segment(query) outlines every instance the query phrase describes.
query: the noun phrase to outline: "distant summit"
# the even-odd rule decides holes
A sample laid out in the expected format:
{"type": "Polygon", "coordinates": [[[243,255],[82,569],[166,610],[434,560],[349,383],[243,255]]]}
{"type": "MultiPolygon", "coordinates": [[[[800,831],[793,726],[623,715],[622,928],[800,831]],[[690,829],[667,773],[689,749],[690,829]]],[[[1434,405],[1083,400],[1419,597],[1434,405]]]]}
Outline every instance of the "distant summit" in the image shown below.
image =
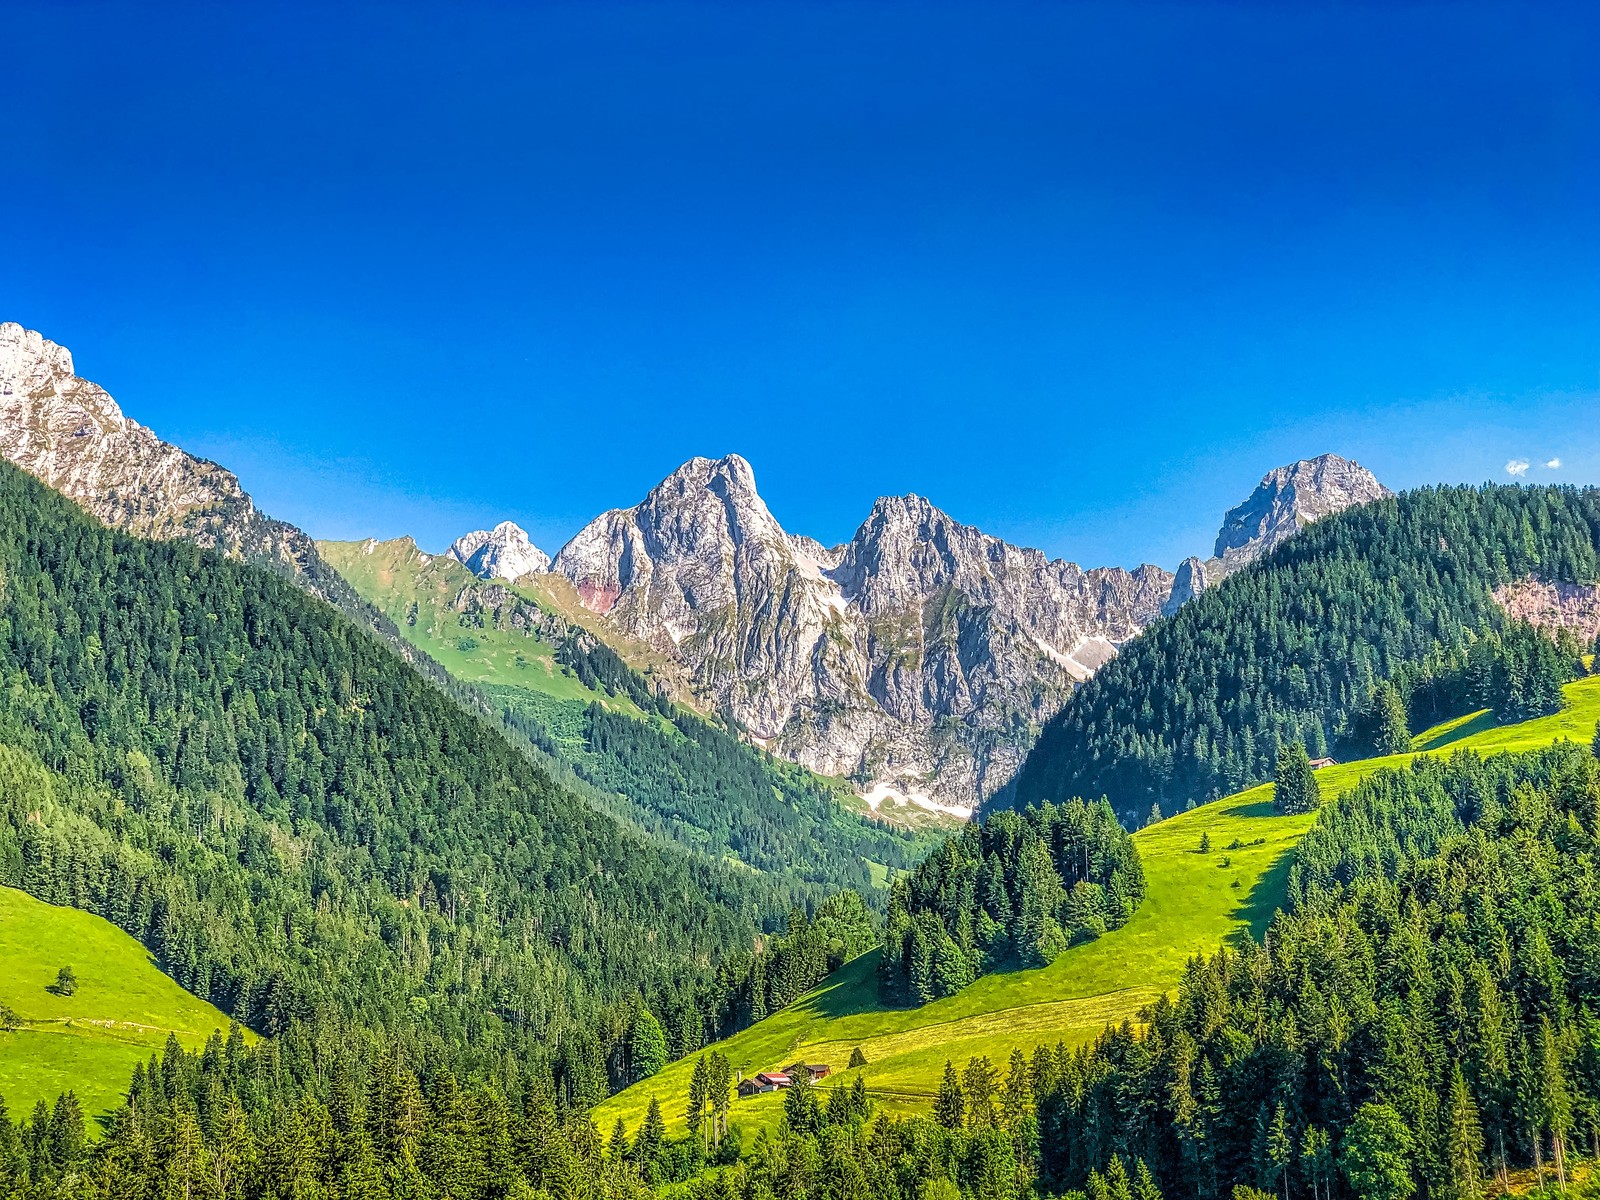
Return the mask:
{"type": "Polygon", "coordinates": [[[522,528],[510,521],[503,521],[488,531],[472,531],[458,538],[446,553],[482,579],[496,578],[512,581],[526,574],[548,572],[551,562],[549,556],[532,542],[522,528]]]}
{"type": "Polygon", "coordinates": [[[1266,554],[1307,524],[1345,509],[1393,495],[1367,468],[1332,453],[1274,469],[1263,478],[1249,498],[1226,514],[1213,551],[1214,557],[1234,567],[1266,554]]]}

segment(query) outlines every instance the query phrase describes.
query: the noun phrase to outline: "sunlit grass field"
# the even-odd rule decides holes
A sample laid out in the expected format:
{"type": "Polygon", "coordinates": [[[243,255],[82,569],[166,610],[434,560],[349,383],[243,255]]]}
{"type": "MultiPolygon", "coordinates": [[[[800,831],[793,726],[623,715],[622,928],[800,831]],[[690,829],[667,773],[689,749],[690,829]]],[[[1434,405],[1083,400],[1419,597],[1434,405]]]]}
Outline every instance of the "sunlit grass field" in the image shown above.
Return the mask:
{"type": "MultiPolygon", "coordinates": [[[[1316,819],[1313,815],[1285,817],[1272,814],[1270,783],[1170,818],[1134,834],[1147,877],[1147,896],[1127,925],[1093,942],[1071,947],[1047,968],[987,975],[956,995],[916,1009],[885,1009],[878,1004],[875,982],[876,951],[852,962],[792,1006],[715,1046],[744,1074],[780,1068],[799,1059],[832,1064],[836,1071],[822,1086],[847,1086],[861,1073],[882,1110],[924,1111],[930,1106],[945,1062],[983,1054],[1002,1067],[1014,1047],[1029,1052],[1040,1043],[1083,1043],[1177,985],[1190,956],[1213,951],[1245,932],[1259,937],[1281,903],[1294,847],[1316,819]],[[842,1069],[859,1046],[869,1065],[852,1071],[842,1069]],[[1202,833],[1210,835],[1210,853],[1198,852],[1202,833]]],[[[1474,714],[1423,732],[1413,741],[1415,752],[1443,755],[1465,747],[1484,754],[1541,747],[1566,738],[1587,745],[1600,718],[1600,676],[1568,685],[1569,709],[1553,716],[1499,728],[1488,713],[1474,714]]],[[[610,1099],[593,1114],[604,1132],[620,1116],[632,1131],[654,1095],[660,1098],[669,1129],[679,1134],[693,1061],[683,1060],[610,1099]]],[[[1375,771],[1408,763],[1410,755],[1397,755],[1332,766],[1317,773],[1326,802],[1375,771]]],[[[781,1117],[781,1094],[769,1094],[737,1102],[733,1120],[748,1132],[775,1125],[781,1117]]]]}
{"type": "Polygon", "coordinates": [[[230,1019],[218,1009],[190,994],[158,969],[143,945],[105,920],[78,910],[49,905],[11,888],[0,888],[0,1002],[17,1013],[22,1022],[15,1032],[0,1032],[0,1092],[13,1119],[26,1115],[40,1098],[52,1102],[65,1090],[75,1091],[88,1115],[102,1114],[120,1105],[135,1066],[162,1048],[170,1032],[189,1048],[200,1047],[213,1030],[227,1031],[230,1019]],[[50,990],[62,966],[70,966],[78,979],[75,994],[63,997],[50,990]]]}

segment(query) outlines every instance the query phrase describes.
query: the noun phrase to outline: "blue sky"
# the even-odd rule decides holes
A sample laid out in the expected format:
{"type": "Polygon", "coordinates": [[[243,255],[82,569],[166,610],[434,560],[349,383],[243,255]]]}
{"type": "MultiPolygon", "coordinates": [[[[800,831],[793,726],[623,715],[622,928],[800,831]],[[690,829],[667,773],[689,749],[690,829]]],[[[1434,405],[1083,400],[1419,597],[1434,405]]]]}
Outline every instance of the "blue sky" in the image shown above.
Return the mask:
{"type": "Polygon", "coordinates": [[[630,503],[685,457],[742,452],[783,524],[830,542],[847,538],[879,494],[914,491],[986,530],[1091,564],[1165,562],[1208,548],[1221,516],[1271,465],[1330,449],[1360,459],[1393,486],[1506,478],[1507,463],[1528,461],[1527,479],[1600,480],[1600,24],[1581,6],[1359,4],[535,4],[153,5],[21,2],[6,5],[0,173],[0,314],[60,340],[137,420],[235,469],[265,509],[324,537],[412,534],[434,549],[462,530],[510,516],[551,551],[600,509],[630,503]]]}

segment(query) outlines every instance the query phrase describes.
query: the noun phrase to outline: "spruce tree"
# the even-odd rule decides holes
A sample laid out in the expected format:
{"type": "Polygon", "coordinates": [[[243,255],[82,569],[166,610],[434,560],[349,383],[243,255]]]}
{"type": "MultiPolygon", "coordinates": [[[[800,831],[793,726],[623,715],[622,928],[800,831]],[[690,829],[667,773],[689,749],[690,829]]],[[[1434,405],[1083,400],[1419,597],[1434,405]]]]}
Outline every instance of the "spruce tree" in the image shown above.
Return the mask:
{"type": "Polygon", "coordinates": [[[1484,1185],[1482,1167],[1483,1139],[1478,1110],[1468,1089],[1462,1067],[1457,1062],[1452,1071],[1450,1089],[1443,1116],[1445,1151],[1442,1165],[1444,1185],[1440,1193],[1440,1200],[1482,1200],[1484,1185]]]}
{"type": "Polygon", "coordinates": [[[667,1142],[665,1125],[658,1098],[652,1097],[647,1108],[646,1115],[635,1138],[632,1154],[632,1160],[647,1183],[655,1183],[659,1176],[659,1158],[667,1142]]]}
{"type": "Polygon", "coordinates": [[[696,1061],[691,1078],[685,1115],[690,1138],[701,1138],[705,1119],[705,1111],[709,1090],[709,1074],[706,1056],[702,1053],[696,1061]]]}
{"type": "Polygon", "coordinates": [[[963,1129],[965,1121],[965,1101],[959,1077],[952,1063],[947,1060],[934,1106],[934,1119],[943,1128],[953,1131],[963,1129]]]}
{"type": "Polygon", "coordinates": [[[1411,746],[1411,738],[1405,706],[1396,687],[1387,679],[1376,684],[1370,708],[1375,753],[1379,755],[1393,755],[1407,753],[1411,746]]]}
{"type": "Polygon", "coordinates": [[[1303,746],[1296,743],[1284,747],[1278,755],[1274,795],[1274,806],[1276,811],[1283,814],[1302,814],[1315,811],[1320,804],[1320,787],[1303,746]]]}

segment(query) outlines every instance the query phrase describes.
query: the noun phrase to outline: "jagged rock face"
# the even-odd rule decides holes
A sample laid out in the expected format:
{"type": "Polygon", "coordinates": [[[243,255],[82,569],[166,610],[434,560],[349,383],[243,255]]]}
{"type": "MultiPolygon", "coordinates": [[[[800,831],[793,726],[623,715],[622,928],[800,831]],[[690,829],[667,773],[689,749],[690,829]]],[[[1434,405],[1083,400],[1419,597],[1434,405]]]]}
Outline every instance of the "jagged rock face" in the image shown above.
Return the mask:
{"type": "Polygon", "coordinates": [[[835,550],[783,531],[758,494],[748,462],[732,457],[687,462],[635,508],[605,513],[558,553],[552,570],[572,580],[584,604],[629,633],[681,659],[710,705],[734,715],[760,742],[814,769],[964,810],[1010,778],[1033,729],[1124,640],[1159,615],[1173,577],[1156,567],[1088,572],[962,526],[917,496],[881,500],[851,542],[835,550]]]}
{"type": "Polygon", "coordinates": [[[504,521],[488,531],[474,531],[460,537],[452,544],[447,553],[481,578],[513,581],[526,574],[547,572],[552,564],[549,556],[532,543],[525,531],[511,521],[504,521]]]}
{"type": "Polygon", "coordinates": [[[277,570],[296,579],[312,593],[354,611],[364,608],[352,589],[322,561],[311,539],[297,528],[261,514],[233,474],[214,463],[189,455],[125,416],[104,389],[76,375],[70,351],[17,324],[0,322],[0,455],[71,498],[107,524],[145,537],[188,540],[277,570]]]}
{"type": "Polygon", "coordinates": [[[1511,617],[1528,622],[1553,634],[1562,629],[1570,630],[1584,648],[1592,647],[1600,633],[1600,584],[1578,584],[1550,581],[1530,576],[1522,580],[1502,585],[1494,590],[1493,596],[1498,605],[1511,617]]]}
{"type": "Polygon", "coordinates": [[[1331,453],[1270,471],[1247,500],[1227,513],[1215,544],[1214,557],[1231,570],[1263,556],[1307,524],[1350,507],[1393,495],[1371,472],[1352,461],[1331,453]]]}

